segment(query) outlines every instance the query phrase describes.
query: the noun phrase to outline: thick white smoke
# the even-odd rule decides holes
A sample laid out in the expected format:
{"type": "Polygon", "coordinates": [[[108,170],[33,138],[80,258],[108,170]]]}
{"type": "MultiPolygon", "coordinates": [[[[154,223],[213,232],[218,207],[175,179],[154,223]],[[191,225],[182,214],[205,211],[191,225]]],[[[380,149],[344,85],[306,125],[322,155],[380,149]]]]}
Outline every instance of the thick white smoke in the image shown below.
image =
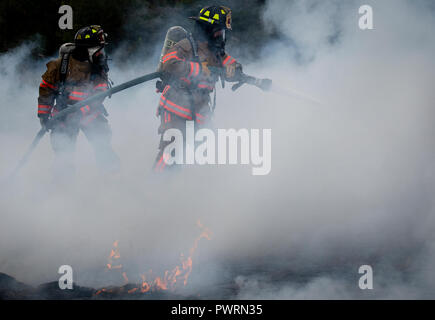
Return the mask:
{"type": "MultiPolygon", "coordinates": [[[[149,175],[157,150],[158,119],[154,116],[158,98],[151,83],[115,95],[105,102],[113,132],[113,144],[122,161],[122,172],[113,176],[100,174],[95,166],[91,147],[81,134],[77,147],[77,177],[73,185],[63,186],[51,181],[50,167],[53,157],[47,137],[40,145],[15,183],[1,187],[0,270],[31,284],[57,279],[57,268],[63,264],[71,264],[79,285],[100,286],[123,281],[104,270],[113,241],[119,240],[122,263],[131,281],[140,281],[139,274],[152,269],[157,274],[176,266],[180,252],[187,253],[200,231],[195,225],[198,219],[214,232],[211,241],[201,240],[194,258],[189,290],[207,297],[274,298],[428,298],[435,285],[430,267],[434,261],[432,192],[434,188],[432,109],[434,98],[433,86],[434,17],[428,2],[390,1],[269,1],[264,16],[265,24],[281,33],[281,39],[260,46],[262,60],[243,67],[247,74],[274,79],[274,92],[265,93],[256,88],[245,86],[235,92],[219,89],[215,123],[218,128],[272,128],[272,170],[269,176],[251,176],[250,166],[232,166],[189,168],[167,179],[159,180],[149,175]],[[363,264],[371,264],[375,275],[373,292],[363,292],[358,287],[358,267],[363,264]],[[373,5],[375,30],[363,31],[358,28],[358,7],[363,4],[373,5]],[[317,104],[292,95],[296,90],[322,102],[317,104]]],[[[36,113],[37,87],[45,66],[26,65],[25,71],[18,70],[30,45],[24,45],[12,53],[0,57],[2,112],[0,173],[3,177],[19,158],[39,128],[36,113]]],[[[156,48],[156,55],[132,66],[113,61],[111,77],[117,84],[155,69],[158,52],[156,48]]]]}

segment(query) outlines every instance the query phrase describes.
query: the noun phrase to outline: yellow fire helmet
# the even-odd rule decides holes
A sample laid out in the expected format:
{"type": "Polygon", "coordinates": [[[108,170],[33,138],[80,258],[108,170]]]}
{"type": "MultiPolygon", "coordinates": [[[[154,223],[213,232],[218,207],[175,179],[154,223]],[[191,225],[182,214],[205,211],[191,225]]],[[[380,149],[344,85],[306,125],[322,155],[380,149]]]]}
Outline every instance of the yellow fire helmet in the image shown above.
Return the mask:
{"type": "Polygon", "coordinates": [[[223,28],[229,30],[233,30],[231,25],[232,21],[231,14],[231,9],[227,7],[221,6],[208,6],[210,7],[205,7],[200,10],[198,16],[194,17],[190,17],[190,19],[193,19],[201,23],[208,25],[214,29],[223,28]]]}

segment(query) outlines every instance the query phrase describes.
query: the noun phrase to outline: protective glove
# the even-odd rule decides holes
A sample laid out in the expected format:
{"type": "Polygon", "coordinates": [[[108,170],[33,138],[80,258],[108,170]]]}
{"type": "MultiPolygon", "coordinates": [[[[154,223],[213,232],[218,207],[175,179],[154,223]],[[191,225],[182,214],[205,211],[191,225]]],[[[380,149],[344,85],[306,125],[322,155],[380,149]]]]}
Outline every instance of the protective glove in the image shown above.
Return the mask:
{"type": "Polygon", "coordinates": [[[243,76],[242,66],[241,65],[237,63],[233,63],[233,64],[225,66],[225,77],[226,81],[233,82],[241,81],[243,76]]]}
{"type": "Polygon", "coordinates": [[[201,73],[203,77],[207,78],[211,76],[211,72],[209,68],[208,67],[208,63],[205,61],[201,63],[201,73]]]}
{"type": "Polygon", "coordinates": [[[227,79],[231,79],[235,76],[236,70],[236,65],[234,62],[233,64],[227,65],[225,68],[225,75],[227,79]]]}

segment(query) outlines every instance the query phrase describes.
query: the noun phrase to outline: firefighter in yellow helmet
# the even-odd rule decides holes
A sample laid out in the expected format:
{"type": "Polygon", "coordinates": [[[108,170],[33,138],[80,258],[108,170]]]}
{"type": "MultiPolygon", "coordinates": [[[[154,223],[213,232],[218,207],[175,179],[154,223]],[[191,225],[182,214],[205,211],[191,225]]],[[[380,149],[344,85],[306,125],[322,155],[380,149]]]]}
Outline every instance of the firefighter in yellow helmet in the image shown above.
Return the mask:
{"type": "MultiPolygon", "coordinates": [[[[108,75],[107,58],[103,49],[106,44],[106,35],[100,26],[94,25],[79,29],[76,34],[73,43],[67,43],[61,46],[58,58],[47,63],[47,70],[42,76],[42,81],[39,87],[38,108],[38,116],[42,126],[46,126],[50,117],[70,105],[87,98],[92,95],[108,89],[108,75]]],[[[111,147],[111,130],[106,118],[107,113],[101,101],[83,107],[76,113],[68,115],[51,125],[51,143],[55,156],[54,168],[56,177],[70,177],[74,172],[74,166],[73,159],[75,144],[79,131],[82,130],[94,149],[97,162],[102,169],[111,171],[119,168],[119,159],[111,147]]]]}
{"type": "Polygon", "coordinates": [[[192,34],[188,34],[175,44],[161,57],[159,70],[165,73],[166,77],[157,87],[161,94],[157,113],[161,120],[159,131],[161,137],[159,149],[154,168],[158,172],[163,172],[169,167],[164,160],[169,156],[165,154],[164,149],[172,141],[163,141],[164,131],[175,127],[185,133],[186,121],[195,121],[195,128],[206,126],[214,110],[215,102],[215,95],[212,102],[211,95],[219,78],[223,81],[236,82],[240,80],[240,75],[243,67],[231,56],[224,50],[228,34],[231,29],[231,9],[221,6],[211,6],[201,9],[197,17],[191,17],[195,22],[192,34]]]}

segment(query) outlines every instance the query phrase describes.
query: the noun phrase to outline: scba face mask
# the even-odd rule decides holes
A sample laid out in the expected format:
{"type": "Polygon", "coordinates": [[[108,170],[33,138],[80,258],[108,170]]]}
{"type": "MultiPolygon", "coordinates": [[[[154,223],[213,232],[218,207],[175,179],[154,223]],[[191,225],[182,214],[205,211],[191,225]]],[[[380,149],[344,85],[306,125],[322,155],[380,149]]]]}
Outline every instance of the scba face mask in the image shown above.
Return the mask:
{"type": "Polygon", "coordinates": [[[226,39],[226,31],[225,29],[221,29],[216,31],[212,34],[212,36],[210,40],[212,47],[216,49],[219,53],[224,53],[225,49],[226,39]]]}
{"type": "Polygon", "coordinates": [[[94,47],[88,48],[89,60],[92,64],[101,67],[104,71],[108,71],[107,58],[107,56],[104,49],[104,46],[96,46],[98,47],[94,47]]]}

